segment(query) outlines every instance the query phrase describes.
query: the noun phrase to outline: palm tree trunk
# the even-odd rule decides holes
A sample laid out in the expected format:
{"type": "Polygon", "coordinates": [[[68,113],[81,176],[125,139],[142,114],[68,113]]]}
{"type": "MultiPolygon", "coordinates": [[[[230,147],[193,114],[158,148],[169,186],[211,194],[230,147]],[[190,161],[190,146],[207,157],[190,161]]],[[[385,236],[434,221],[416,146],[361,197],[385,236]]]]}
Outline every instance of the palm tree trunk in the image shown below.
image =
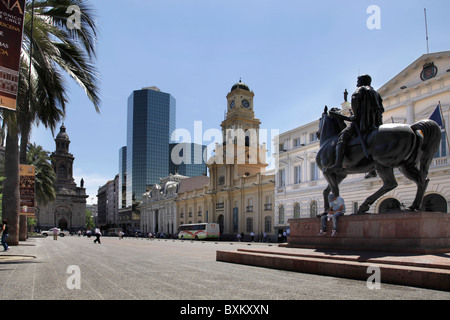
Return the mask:
{"type": "Polygon", "coordinates": [[[27,148],[29,140],[31,122],[28,119],[28,124],[25,124],[21,126],[21,135],[20,144],[19,159],[19,163],[22,164],[27,164],[27,148]]]}
{"type": "Polygon", "coordinates": [[[6,139],[5,156],[5,176],[3,192],[3,200],[2,207],[3,219],[8,220],[9,230],[8,244],[16,247],[19,243],[19,209],[20,203],[19,180],[19,143],[18,134],[9,128],[6,139]]]}

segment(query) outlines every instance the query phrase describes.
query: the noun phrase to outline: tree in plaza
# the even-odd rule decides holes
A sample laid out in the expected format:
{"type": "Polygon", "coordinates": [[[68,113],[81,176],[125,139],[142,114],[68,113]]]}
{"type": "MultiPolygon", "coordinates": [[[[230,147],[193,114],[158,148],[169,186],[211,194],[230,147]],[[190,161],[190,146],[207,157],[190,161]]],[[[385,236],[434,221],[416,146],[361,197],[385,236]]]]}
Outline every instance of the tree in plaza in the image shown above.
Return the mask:
{"type": "Polygon", "coordinates": [[[26,6],[20,68],[19,86],[17,98],[17,111],[3,111],[7,130],[5,152],[5,180],[3,184],[3,218],[8,220],[10,227],[10,235],[8,241],[11,245],[17,245],[19,240],[19,161],[26,164],[26,150],[31,130],[32,124],[41,124],[53,131],[58,123],[63,118],[68,99],[65,76],[72,78],[84,91],[99,113],[100,100],[98,91],[98,74],[93,63],[97,31],[92,10],[86,0],[27,0],[26,6]],[[19,135],[20,137],[20,152],[19,149],[19,135]]]}
{"type": "Polygon", "coordinates": [[[56,195],[54,187],[54,183],[56,179],[56,175],[50,161],[49,153],[42,148],[42,146],[38,146],[34,143],[32,144],[28,144],[27,160],[27,164],[35,166],[35,189],[36,203],[45,205],[56,199],[56,195]]]}
{"type": "Polygon", "coordinates": [[[93,229],[95,226],[94,218],[91,211],[92,210],[86,209],[86,228],[89,229],[93,229]]]}

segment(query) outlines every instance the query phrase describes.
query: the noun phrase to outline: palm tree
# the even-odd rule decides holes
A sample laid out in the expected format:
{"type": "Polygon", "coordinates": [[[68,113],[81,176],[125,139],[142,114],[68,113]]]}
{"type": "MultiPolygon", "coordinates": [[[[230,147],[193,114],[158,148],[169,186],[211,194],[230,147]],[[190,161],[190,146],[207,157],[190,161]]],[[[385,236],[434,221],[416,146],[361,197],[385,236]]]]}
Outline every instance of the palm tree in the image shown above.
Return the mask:
{"type": "MultiPolygon", "coordinates": [[[[93,103],[98,113],[100,100],[98,94],[98,75],[92,61],[95,56],[95,48],[97,31],[91,10],[85,0],[46,0],[44,1],[34,1],[34,8],[30,7],[30,1],[28,1],[27,12],[25,20],[22,59],[26,75],[31,77],[32,92],[31,103],[27,103],[29,96],[25,95],[21,96],[23,100],[20,106],[25,106],[24,115],[20,118],[21,148],[21,162],[25,164],[28,141],[31,125],[40,122],[53,131],[63,115],[68,101],[64,78],[64,73],[70,76],[85,92],[88,97],[93,103]],[[80,10],[80,17],[81,21],[80,28],[75,28],[68,23],[73,12],[67,13],[68,7],[77,6],[80,10]],[[32,51],[32,64],[31,73],[29,73],[30,57],[32,51]],[[29,11],[34,9],[33,14],[29,11]]],[[[28,77],[21,77],[24,81],[23,86],[28,91],[28,77]]]]}
{"type": "Polygon", "coordinates": [[[45,205],[52,201],[56,200],[56,195],[54,187],[54,183],[56,179],[56,175],[50,161],[49,153],[42,148],[42,146],[39,146],[34,143],[32,144],[28,144],[27,163],[35,167],[35,188],[36,200],[37,204],[41,204],[45,205]]]}
{"type": "Polygon", "coordinates": [[[20,161],[26,164],[26,149],[32,124],[41,124],[53,131],[64,115],[68,98],[65,83],[65,76],[72,78],[85,92],[94,105],[95,109],[99,112],[98,75],[95,67],[92,62],[95,57],[95,49],[97,30],[92,11],[86,0],[28,0],[26,6],[17,103],[17,112],[5,111],[4,116],[8,127],[6,140],[5,157],[5,173],[3,207],[4,217],[10,222],[10,236],[8,242],[12,245],[18,245],[19,213],[19,135],[21,136],[20,161]],[[71,5],[79,9],[81,23],[74,28],[68,23],[73,13],[67,10],[71,5]]]}

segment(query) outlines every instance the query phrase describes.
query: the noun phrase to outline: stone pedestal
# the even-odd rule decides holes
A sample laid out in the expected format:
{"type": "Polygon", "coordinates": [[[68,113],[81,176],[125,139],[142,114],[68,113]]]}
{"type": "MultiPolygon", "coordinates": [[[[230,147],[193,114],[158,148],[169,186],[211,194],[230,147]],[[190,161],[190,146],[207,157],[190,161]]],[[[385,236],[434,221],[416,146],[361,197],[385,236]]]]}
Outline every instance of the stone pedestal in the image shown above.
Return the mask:
{"type": "Polygon", "coordinates": [[[318,235],[321,225],[321,218],[290,219],[290,235],[287,242],[284,246],[289,247],[346,250],[362,250],[405,253],[439,253],[450,252],[450,214],[433,212],[400,212],[402,213],[357,215],[346,215],[339,217],[337,235],[331,237],[332,221],[327,222],[327,233],[323,235],[318,235]]]}

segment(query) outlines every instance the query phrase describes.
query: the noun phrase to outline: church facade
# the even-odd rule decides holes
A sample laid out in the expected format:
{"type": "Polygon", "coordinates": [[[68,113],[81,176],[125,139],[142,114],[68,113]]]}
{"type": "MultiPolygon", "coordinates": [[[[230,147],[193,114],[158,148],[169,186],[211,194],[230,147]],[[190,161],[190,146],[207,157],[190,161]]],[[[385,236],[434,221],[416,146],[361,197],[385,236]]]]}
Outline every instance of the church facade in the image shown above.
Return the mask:
{"type": "Polygon", "coordinates": [[[86,225],[86,200],[88,196],[85,189],[83,179],[80,183],[80,187],[78,187],[73,178],[73,170],[74,156],[69,151],[70,140],[64,125],[62,125],[58,134],[55,139],[56,149],[50,156],[53,168],[56,175],[55,188],[56,200],[46,205],[38,205],[37,216],[37,225],[42,230],[48,229],[56,226],[63,230],[77,230],[84,229],[86,225]]]}

